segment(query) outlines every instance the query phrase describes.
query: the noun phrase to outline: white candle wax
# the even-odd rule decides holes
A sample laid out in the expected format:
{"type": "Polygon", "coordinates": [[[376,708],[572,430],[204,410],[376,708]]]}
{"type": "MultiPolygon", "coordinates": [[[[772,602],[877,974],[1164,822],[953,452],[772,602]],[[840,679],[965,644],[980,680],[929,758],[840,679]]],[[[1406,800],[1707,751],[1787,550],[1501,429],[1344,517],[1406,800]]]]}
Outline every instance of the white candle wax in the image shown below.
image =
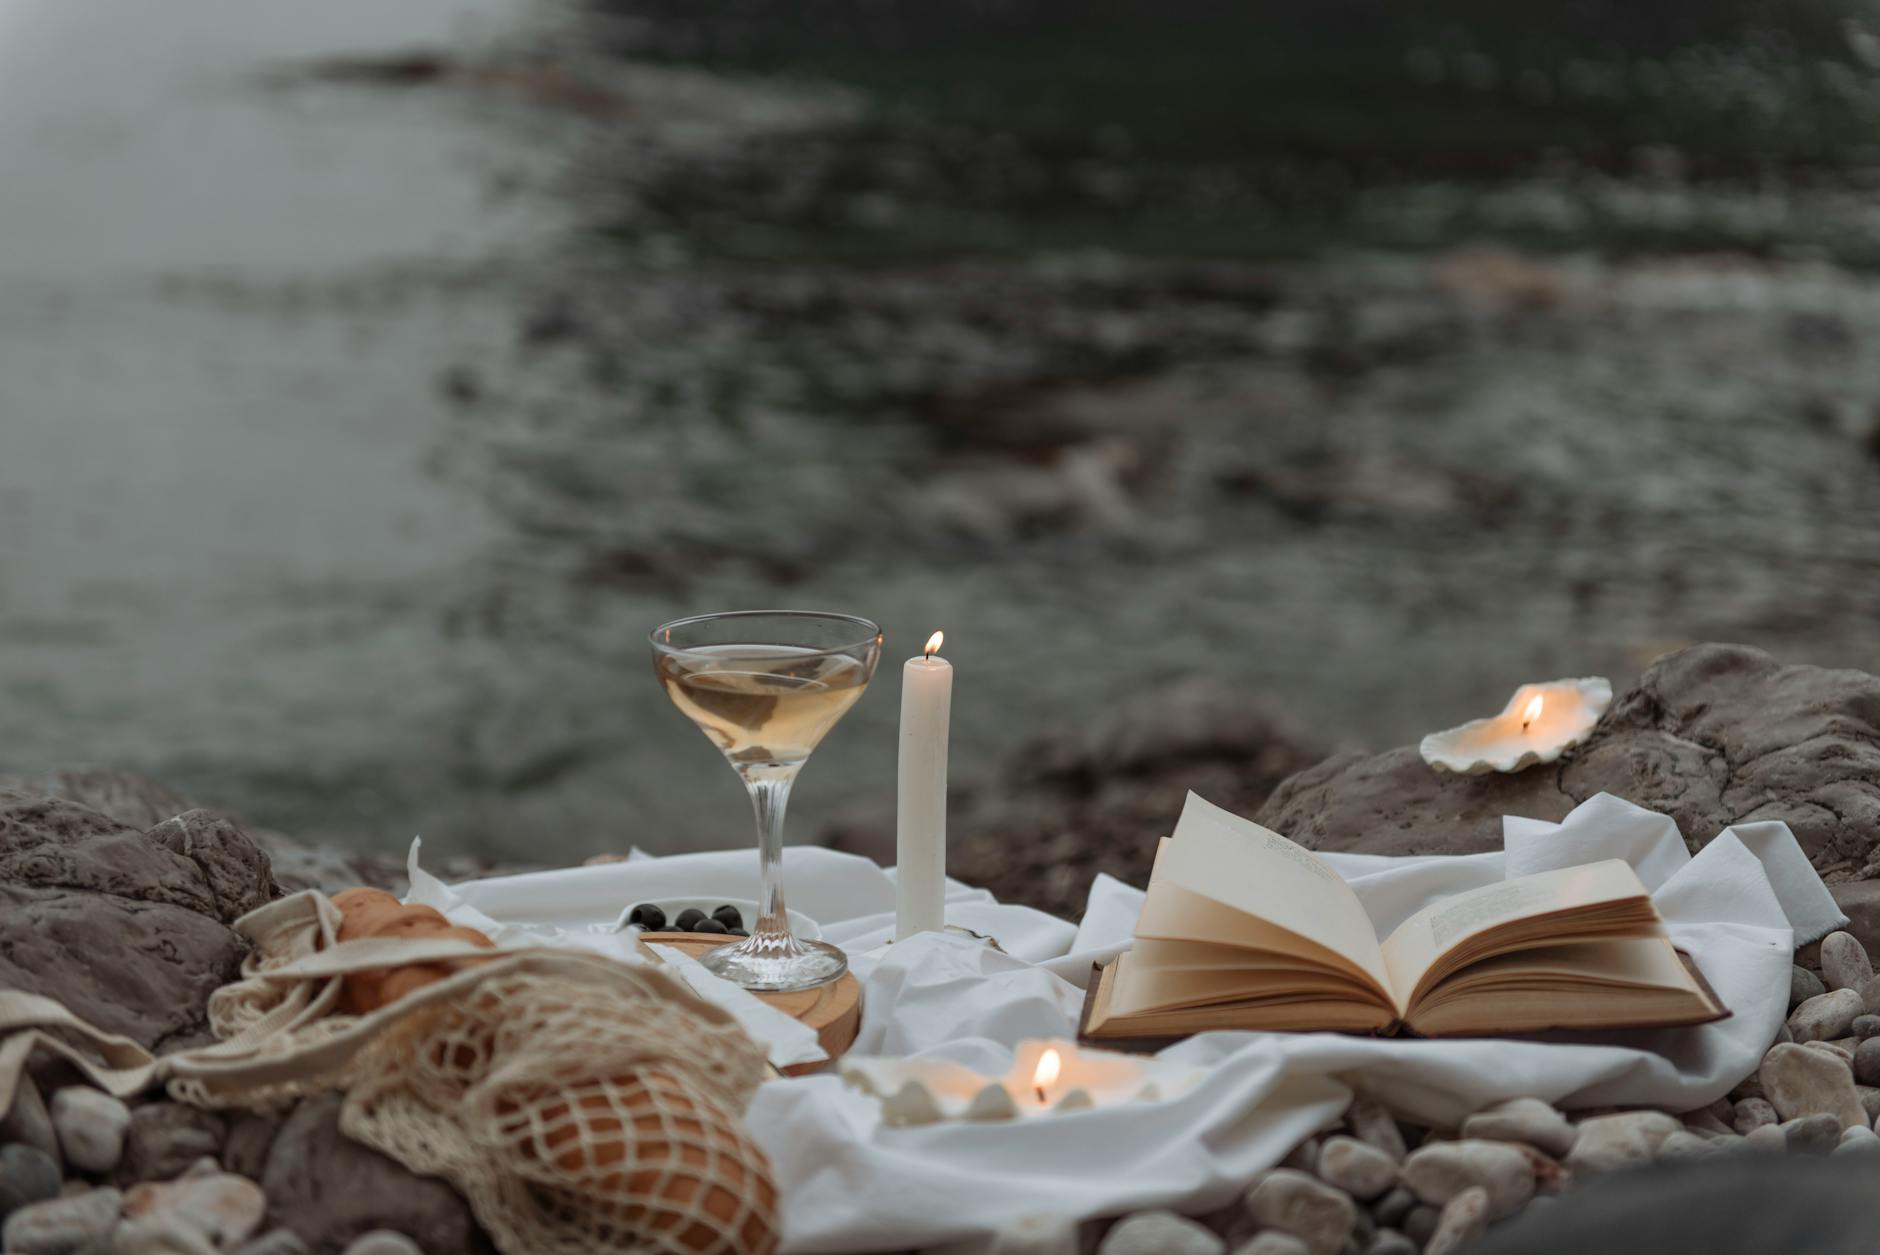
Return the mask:
{"type": "Polygon", "coordinates": [[[897,941],[944,925],[947,758],[953,672],[950,663],[934,655],[942,639],[937,631],[929,642],[926,655],[908,660],[904,665],[899,748],[897,811],[897,941]]]}

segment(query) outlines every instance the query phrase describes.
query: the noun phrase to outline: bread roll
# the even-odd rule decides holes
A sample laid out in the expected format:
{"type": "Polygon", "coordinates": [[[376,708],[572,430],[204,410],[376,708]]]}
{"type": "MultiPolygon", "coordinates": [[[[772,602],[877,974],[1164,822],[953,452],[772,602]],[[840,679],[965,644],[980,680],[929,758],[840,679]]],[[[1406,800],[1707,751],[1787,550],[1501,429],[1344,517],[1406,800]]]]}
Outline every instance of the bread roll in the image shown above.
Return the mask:
{"type": "MultiPolygon", "coordinates": [[[[378,889],[355,888],[334,895],[332,901],[343,915],[337,938],[340,942],[383,937],[450,939],[464,941],[481,948],[493,948],[494,943],[478,930],[453,925],[433,907],[402,904],[394,895],[378,889]]],[[[345,1011],[364,1016],[422,986],[444,979],[474,959],[449,959],[371,969],[349,974],[344,979],[342,1001],[345,1011]]]]}

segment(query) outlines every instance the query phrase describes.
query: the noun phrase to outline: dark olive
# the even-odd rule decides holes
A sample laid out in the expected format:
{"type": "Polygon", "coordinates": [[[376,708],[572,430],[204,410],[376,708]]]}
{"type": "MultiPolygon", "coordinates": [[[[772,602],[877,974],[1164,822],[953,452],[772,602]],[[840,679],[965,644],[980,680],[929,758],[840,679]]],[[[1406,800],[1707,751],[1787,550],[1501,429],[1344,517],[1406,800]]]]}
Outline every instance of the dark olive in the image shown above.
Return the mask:
{"type": "Polygon", "coordinates": [[[704,912],[696,908],[687,908],[679,913],[673,922],[676,929],[682,932],[696,931],[696,925],[707,918],[704,912]]]}
{"type": "Polygon", "coordinates": [[[657,932],[666,928],[667,918],[662,908],[655,904],[635,904],[628,917],[629,924],[638,925],[650,932],[657,932]]]}
{"type": "Polygon", "coordinates": [[[723,935],[729,931],[722,923],[714,919],[702,919],[690,927],[688,931],[695,933],[723,935]]]}
{"type": "Polygon", "coordinates": [[[722,924],[728,929],[743,927],[743,919],[741,911],[733,905],[721,905],[711,912],[711,918],[722,924]]]}
{"type": "Polygon", "coordinates": [[[749,932],[741,927],[728,929],[729,935],[734,937],[745,938],[749,936],[749,932]]]}

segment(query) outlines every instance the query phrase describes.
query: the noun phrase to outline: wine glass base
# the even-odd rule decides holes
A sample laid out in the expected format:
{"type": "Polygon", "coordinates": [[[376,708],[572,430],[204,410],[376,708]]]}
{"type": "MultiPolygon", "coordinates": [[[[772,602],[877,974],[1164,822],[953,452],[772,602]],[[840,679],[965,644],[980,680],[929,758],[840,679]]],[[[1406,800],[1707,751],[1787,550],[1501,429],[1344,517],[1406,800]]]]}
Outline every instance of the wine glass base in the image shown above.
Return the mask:
{"type": "Polygon", "coordinates": [[[840,949],[827,943],[789,939],[788,946],[756,945],[762,938],[754,938],[720,947],[700,956],[699,962],[713,974],[751,991],[784,992],[812,989],[835,981],[848,969],[847,957],[840,949]]]}

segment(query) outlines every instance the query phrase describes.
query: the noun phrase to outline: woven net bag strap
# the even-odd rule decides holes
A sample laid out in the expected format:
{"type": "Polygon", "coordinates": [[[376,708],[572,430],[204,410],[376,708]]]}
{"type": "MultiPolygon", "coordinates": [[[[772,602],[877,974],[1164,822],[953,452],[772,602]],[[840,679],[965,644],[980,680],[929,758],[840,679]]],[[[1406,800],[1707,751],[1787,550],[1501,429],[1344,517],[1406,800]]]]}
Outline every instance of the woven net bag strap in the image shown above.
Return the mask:
{"type": "Polygon", "coordinates": [[[264,979],[272,984],[285,980],[336,981],[337,974],[425,958],[476,957],[485,961],[413,992],[363,1017],[327,1016],[316,1025],[289,1026],[264,1034],[256,1023],[238,1037],[209,1047],[166,1057],[163,1063],[168,1076],[192,1083],[193,1092],[228,1097],[312,1078],[341,1075],[358,1052],[404,1020],[463,997],[489,981],[518,971],[557,975],[587,984],[599,983],[636,996],[652,995],[685,1003],[691,1011],[713,1023],[735,1023],[727,1012],[701,1000],[672,976],[651,967],[630,966],[599,956],[552,950],[495,952],[452,942],[392,940],[346,944],[330,955],[310,956],[295,965],[271,971],[264,979]]]}

